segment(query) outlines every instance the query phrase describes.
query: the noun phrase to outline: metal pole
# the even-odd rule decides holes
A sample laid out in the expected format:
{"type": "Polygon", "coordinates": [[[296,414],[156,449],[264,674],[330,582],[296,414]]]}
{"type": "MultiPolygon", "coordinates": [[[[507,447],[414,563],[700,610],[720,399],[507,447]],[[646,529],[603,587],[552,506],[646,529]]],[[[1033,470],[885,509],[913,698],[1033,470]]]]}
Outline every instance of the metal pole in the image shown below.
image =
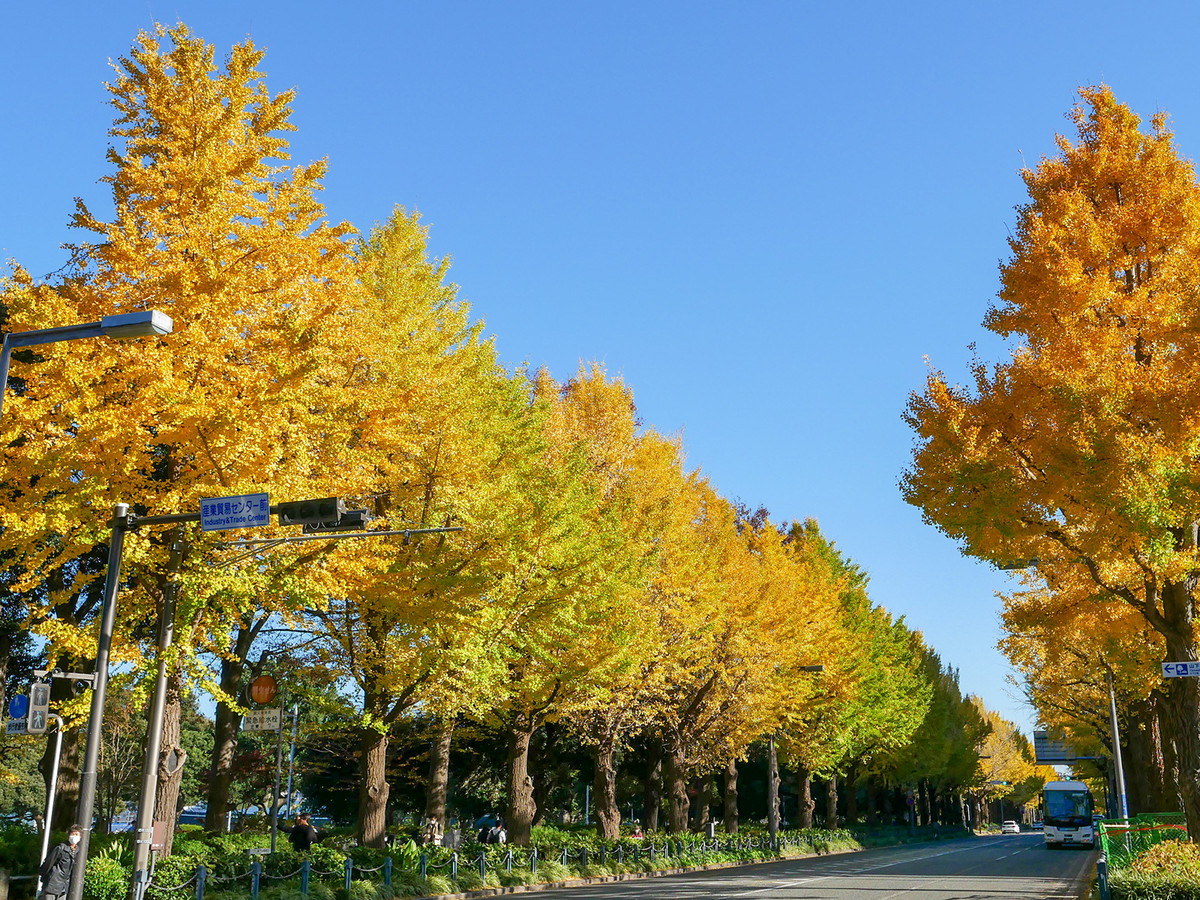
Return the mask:
{"type": "MultiPolygon", "coordinates": [[[[47,793],[41,853],[40,859],[45,860],[48,854],[50,833],[54,810],[61,753],[63,726],[62,718],[56,714],[50,714],[48,718],[56,723],[55,747],[51,778],[47,793]]],[[[41,893],[42,881],[39,872],[35,886],[35,896],[41,893]]]]}
{"type": "Polygon", "coordinates": [[[774,734],[769,736],[768,753],[768,815],[769,835],[772,849],[774,848],[777,836],[779,821],[778,792],[779,783],[778,764],[774,734]]]}
{"type": "Polygon", "coordinates": [[[1110,702],[1110,722],[1116,785],[1118,810],[1121,818],[1125,820],[1129,818],[1125,781],[1123,769],[1113,675],[1111,668],[1106,666],[1106,677],[1110,702]]]}
{"type": "Polygon", "coordinates": [[[0,343],[0,413],[2,413],[4,393],[6,393],[7,379],[10,366],[11,347],[10,342],[10,334],[5,334],[2,343],[0,343]]]}
{"type": "Polygon", "coordinates": [[[93,818],[100,744],[108,676],[109,653],[113,634],[124,537],[130,525],[128,504],[118,503],[114,508],[110,546],[104,590],[92,696],[84,756],[81,768],[77,819],[82,831],[67,900],[81,900],[93,818]]]}
{"type": "MultiPolygon", "coordinates": [[[[142,773],[141,790],[134,832],[133,887],[133,900],[142,900],[149,878],[149,862],[153,838],[153,828],[156,796],[159,779],[162,733],[168,683],[168,653],[173,643],[173,631],[178,581],[172,580],[165,585],[159,623],[156,682],[148,717],[147,734],[142,773]]],[[[182,562],[181,534],[176,533],[172,541],[169,571],[177,572],[182,562]]]]}
{"type": "Polygon", "coordinates": [[[282,759],[282,739],[283,731],[282,708],[283,704],[281,699],[280,710],[281,714],[277,734],[276,759],[271,808],[271,852],[274,853],[276,849],[278,829],[279,797],[279,790],[281,781],[282,759]]]}
{"type": "Polygon", "coordinates": [[[294,703],[292,710],[292,728],[287,779],[287,801],[285,817],[290,820],[293,814],[292,806],[293,776],[298,724],[298,703],[294,703]]]}

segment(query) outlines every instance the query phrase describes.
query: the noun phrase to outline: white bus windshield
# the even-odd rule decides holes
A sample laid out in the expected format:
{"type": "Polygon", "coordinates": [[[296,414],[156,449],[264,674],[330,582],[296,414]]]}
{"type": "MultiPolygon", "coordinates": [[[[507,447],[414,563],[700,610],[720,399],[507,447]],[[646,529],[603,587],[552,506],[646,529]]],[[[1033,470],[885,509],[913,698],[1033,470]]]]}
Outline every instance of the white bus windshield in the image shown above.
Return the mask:
{"type": "Polygon", "coordinates": [[[1092,809],[1091,796],[1086,790],[1074,791],[1046,790],[1044,820],[1047,825],[1065,825],[1090,824],[1092,819],[1092,809]]]}

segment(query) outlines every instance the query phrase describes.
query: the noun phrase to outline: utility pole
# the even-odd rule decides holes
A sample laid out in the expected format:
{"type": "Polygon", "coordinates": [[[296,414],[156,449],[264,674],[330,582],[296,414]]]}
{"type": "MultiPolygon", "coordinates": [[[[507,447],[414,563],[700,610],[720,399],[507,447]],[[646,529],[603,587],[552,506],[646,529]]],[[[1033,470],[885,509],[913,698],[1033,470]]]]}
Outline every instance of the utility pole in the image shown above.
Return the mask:
{"type": "Polygon", "coordinates": [[[768,793],[767,797],[768,811],[768,824],[770,844],[772,848],[776,848],[779,823],[779,786],[780,782],[778,766],[778,760],[774,734],[772,732],[768,741],[768,793]]]}
{"type": "Polygon", "coordinates": [[[1119,817],[1127,820],[1129,816],[1120,742],[1120,738],[1113,675],[1111,667],[1106,665],[1106,679],[1109,695],[1110,705],[1110,724],[1118,809],[1119,817]]]}

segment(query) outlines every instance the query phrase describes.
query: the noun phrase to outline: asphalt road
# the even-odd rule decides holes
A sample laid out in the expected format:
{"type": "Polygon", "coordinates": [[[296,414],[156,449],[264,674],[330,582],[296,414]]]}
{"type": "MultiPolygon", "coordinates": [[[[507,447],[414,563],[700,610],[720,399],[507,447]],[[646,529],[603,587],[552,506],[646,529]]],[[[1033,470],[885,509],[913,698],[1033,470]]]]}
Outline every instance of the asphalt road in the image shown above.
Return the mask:
{"type": "Polygon", "coordinates": [[[1040,834],[1031,834],[991,836],[833,855],[776,863],[539,892],[538,900],[749,900],[1074,900],[1080,896],[1094,871],[1096,853],[1082,850],[1048,850],[1040,834]]]}

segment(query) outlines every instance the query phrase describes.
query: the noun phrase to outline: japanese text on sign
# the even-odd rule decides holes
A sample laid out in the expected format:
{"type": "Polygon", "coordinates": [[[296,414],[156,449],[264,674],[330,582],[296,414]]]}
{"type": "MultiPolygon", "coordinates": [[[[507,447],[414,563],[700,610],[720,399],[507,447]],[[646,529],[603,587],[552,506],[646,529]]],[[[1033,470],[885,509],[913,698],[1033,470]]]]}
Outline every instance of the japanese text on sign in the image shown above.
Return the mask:
{"type": "Polygon", "coordinates": [[[282,711],[280,707],[250,710],[243,719],[242,731],[276,731],[281,728],[282,718],[282,711]]]}
{"type": "Polygon", "coordinates": [[[200,501],[201,511],[201,526],[203,531],[227,530],[236,528],[268,526],[270,519],[270,505],[268,492],[255,494],[217,498],[205,498],[200,501]]]}

